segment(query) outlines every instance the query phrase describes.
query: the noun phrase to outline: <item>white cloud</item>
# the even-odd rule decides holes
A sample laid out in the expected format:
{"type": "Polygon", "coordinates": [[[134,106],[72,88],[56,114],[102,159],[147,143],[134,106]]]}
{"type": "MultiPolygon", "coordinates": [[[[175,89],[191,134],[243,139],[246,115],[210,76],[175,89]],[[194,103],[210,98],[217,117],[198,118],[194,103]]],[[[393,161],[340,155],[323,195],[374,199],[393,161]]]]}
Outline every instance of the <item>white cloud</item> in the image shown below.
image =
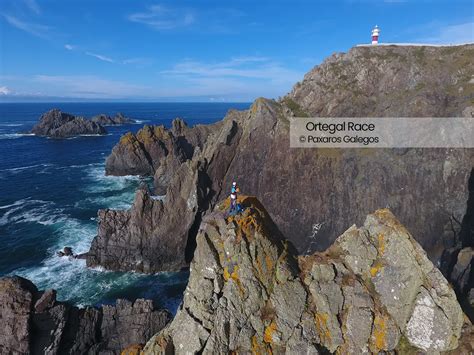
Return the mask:
{"type": "Polygon", "coordinates": [[[250,56],[233,58],[227,61],[215,63],[205,63],[197,61],[185,60],[176,64],[173,68],[161,72],[163,77],[171,79],[171,82],[179,82],[181,88],[180,95],[206,95],[210,96],[221,95],[245,97],[251,99],[258,96],[276,97],[289,91],[294,83],[302,78],[304,73],[287,68],[277,62],[265,57],[254,57],[250,56]]]}
{"type": "Polygon", "coordinates": [[[108,62],[110,63],[114,63],[114,60],[108,57],[103,55],[90,52],[86,52],[85,54],[89,56],[95,57],[96,58],[102,61],[108,62]]]}
{"type": "Polygon", "coordinates": [[[22,0],[29,9],[31,11],[37,15],[38,15],[42,12],[41,11],[39,4],[35,1],[37,0],[22,0]]]}
{"type": "Polygon", "coordinates": [[[51,28],[48,26],[33,23],[22,20],[14,16],[6,14],[1,14],[6,21],[12,26],[19,29],[38,37],[43,38],[48,38],[51,28]]]}
{"type": "Polygon", "coordinates": [[[70,50],[70,51],[75,49],[76,47],[76,46],[69,44],[65,44],[64,47],[65,49],[70,50]]]}
{"type": "Polygon", "coordinates": [[[12,93],[12,91],[5,86],[0,86],[0,95],[8,95],[12,93]]]}
{"type": "Polygon", "coordinates": [[[149,6],[146,12],[135,13],[128,16],[128,19],[133,22],[144,24],[156,30],[169,30],[181,27],[185,27],[194,23],[195,19],[195,15],[191,10],[182,8],[170,8],[160,5],[149,6]]]}
{"type": "Polygon", "coordinates": [[[442,26],[436,25],[430,25],[431,31],[435,33],[434,35],[422,38],[418,38],[420,42],[426,42],[436,44],[451,44],[474,43],[474,22],[468,22],[466,23],[451,25],[442,26]]]}
{"type": "Polygon", "coordinates": [[[225,62],[213,63],[204,63],[190,60],[186,60],[176,64],[172,69],[160,72],[163,74],[170,75],[186,75],[202,77],[230,77],[256,79],[264,79],[274,81],[287,81],[294,82],[300,79],[301,73],[285,68],[280,64],[263,57],[238,57],[225,62]]]}
{"type": "Polygon", "coordinates": [[[129,58],[122,60],[122,64],[129,65],[134,65],[140,67],[150,65],[152,62],[153,61],[149,58],[135,57],[137,58],[129,58]]]}

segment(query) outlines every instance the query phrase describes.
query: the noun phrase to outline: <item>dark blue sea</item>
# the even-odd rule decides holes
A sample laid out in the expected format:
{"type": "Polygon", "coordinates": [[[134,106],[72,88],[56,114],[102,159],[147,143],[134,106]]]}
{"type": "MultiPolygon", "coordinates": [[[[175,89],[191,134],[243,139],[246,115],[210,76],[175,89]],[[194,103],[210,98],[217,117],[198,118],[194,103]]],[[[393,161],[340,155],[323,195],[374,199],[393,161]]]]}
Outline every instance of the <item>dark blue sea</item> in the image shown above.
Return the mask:
{"type": "Polygon", "coordinates": [[[30,279],[41,289],[55,288],[59,299],[70,301],[77,305],[95,305],[112,302],[119,297],[133,300],[137,298],[152,298],[158,306],[165,307],[174,312],[180,301],[188,278],[187,272],[146,275],[108,271],[86,268],[84,260],[72,260],[56,257],[54,253],[66,246],[71,246],[76,253],[87,252],[97,229],[97,210],[102,208],[125,209],[131,205],[135,190],[140,182],[140,177],[106,177],[104,173],[105,159],[122,134],[128,131],[135,132],[145,124],[163,124],[168,127],[174,117],[181,117],[190,125],[201,123],[212,123],[223,118],[230,108],[246,109],[250,104],[238,103],[2,103],[0,107],[0,276],[16,274],[30,279]],[[112,115],[120,111],[140,123],[107,128],[108,136],[82,137],[60,140],[44,138],[22,134],[30,129],[38,120],[40,115],[51,108],[59,108],[65,112],[88,117],[101,113],[112,115]]]}

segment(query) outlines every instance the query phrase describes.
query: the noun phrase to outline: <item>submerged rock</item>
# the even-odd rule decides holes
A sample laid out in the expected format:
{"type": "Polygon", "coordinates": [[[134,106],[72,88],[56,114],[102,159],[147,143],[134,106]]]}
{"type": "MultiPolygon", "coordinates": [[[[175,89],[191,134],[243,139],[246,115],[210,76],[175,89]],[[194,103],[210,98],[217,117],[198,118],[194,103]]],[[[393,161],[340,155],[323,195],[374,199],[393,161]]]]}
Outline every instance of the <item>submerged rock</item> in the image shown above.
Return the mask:
{"type": "Polygon", "coordinates": [[[81,135],[103,135],[107,133],[104,127],[95,122],[63,112],[58,109],[54,109],[47,112],[42,115],[38,124],[34,126],[30,132],[36,135],[54,138],[66,138],[81,135]]]}
{"type": "Polygon", "coordinates": [[[0,279],[0,318],[2,322],[0,329],[0,354],[118,354],[129,345],[136,344],[143,344],[155,333],[164,327],[170,319],[170,314],[164,310],[155,310],[151,300],[140,299],[132,302],[125,300],[117,300],[116,306],[104,306],[100,308],[88,307],[81,309],[64,302],[56,301],[56,292],[52,290],[40,292],[33,283],[20,277],[5,277],[0,279]]]}
{"type": "Polygon", "coordinates": [[[173,321],[150,340],[144,350],[145,354],[175,353],[179,354],[196,353],[210,354],[235,352],[244,353],[286,353],[291,354],[329,352],[357,354],[367,353],[419,351],[432,354],[457,348],[463,322],[463,313],[449,284],[429,260],[423,250],[410,234],[386,208],[367,216],[363,227],[353,226],[343,233],[327,251],[299,258],[289,242],[285,240],[261,204],[254,198],[244,198],[241,202],[246,208],[243,214],[227,218],[223,212],[225,205],[204,218],[196,241],[197,245],[183,302],[173,321]]]}
{"type": "Polygon", "coordinates": [[[121,113],[117,113],[116,115],[112,117],[105,114],[100,114],[95,116],[90,120],[103,126],[110,126],[128,124],[136,123],[136,121],[130,118],[125,116],[121,113]]]}

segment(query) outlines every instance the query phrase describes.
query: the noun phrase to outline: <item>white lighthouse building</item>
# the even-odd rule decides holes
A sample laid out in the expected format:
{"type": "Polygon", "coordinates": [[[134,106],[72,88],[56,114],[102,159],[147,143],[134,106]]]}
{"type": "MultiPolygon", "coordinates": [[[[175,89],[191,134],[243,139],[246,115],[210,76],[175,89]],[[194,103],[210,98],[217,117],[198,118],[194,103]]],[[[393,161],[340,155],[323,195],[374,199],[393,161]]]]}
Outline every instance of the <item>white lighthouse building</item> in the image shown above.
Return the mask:
{"type": "Polygon", "coordinates": [[[372,33],[372,45],[377,45],[378,43],[379,36],[380,30],[378,26],[377,25],[373,28],[372,33]]]}

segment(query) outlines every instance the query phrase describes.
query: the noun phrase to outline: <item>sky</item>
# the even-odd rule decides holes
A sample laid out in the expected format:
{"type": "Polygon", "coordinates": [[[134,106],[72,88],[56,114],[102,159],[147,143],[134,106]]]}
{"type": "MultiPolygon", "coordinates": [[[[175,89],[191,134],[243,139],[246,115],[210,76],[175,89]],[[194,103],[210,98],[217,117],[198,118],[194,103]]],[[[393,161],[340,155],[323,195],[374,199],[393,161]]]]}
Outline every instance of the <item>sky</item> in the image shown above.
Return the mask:
{"type": "Polygon", "coordinates": [[[260,96],[274,98],[284,95],[311,69],[335,52],[346,52],[356,44],[369,43],[371,30],[376,23],[381,29],[380,41],[449,44],[474,42],[474,2],[461,0],[406,1],[402,0],[354,1],[300,1],[264,0],[214,1],[84,0],[0,0],[0,101],[55,101],[59,100],[80,101],[84,100],[105,101],[162,101],[249,102],[260,96]]]}

